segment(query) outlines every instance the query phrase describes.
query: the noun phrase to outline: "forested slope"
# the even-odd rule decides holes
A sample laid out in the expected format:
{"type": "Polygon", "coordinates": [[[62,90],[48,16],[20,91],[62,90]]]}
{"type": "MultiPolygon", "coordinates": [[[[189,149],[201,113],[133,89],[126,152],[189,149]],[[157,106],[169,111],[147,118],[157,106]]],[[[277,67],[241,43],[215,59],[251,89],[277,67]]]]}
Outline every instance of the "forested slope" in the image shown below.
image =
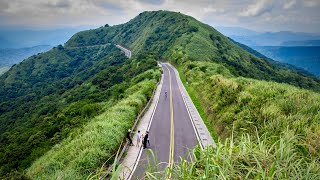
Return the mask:
{"type": "Polygon", "coordinates": [[[183,14],[165,11],[143,12],[127,23],[109,28],[103,28],[78,33],[67,42],[66,46],[90,45],[91,42],[102,44],[113,42],[118,42],[132,49],[137,54],[144,52],[152,52],[161,59],[169,61],[178,67],[180,74],[188,84],[187,88],[203,117],[207,126],[220,141],[217,147],[222,151],[211,149],[210,153],[202,152],[195,154],[198,159],[195,163],[177,165],[175,171],[177,178],[197,178],[201,177],[222,178],[285,178],[318,178],[320,173],[319,153],[319,147],[316,142],[319,136],[319,128],[320,113],[315,109],[319,109],[319,103],[320,80],[315,77],[296,68],[274,62],[252,54],[252,50],[232,41],[211,27],[183,14]],[[190,168],[189,172],[183,171],[186,167],[190,168]],[[287,150],[284,155],[283,148],[287,150]],[[208,158],[213,161],[206,161],[208,158]]]}
{"type": "MultiPolygon", "coordinates": [[[[143,84],[148,90],[143,91],[139,94],[144,97],[141,103],[133,113],[137,113],[142,106],[150,96],[156,82],[159,78],[159,72],[151,70],[156,68],[156,61],[151,55],[141,55],[135,59],[127,59],[113,44],[100,46],[76,48],[66,48],[59,46],[48,52],[33,56],[13,67],[7,72],[0,77],[0,124],[0,153],[1,175],[11,172],[12,173],[25,169],[35,160],[51,149],[52,146],[59,143],[77,129],[81,129],[96,116],[107,111],[112,106],[127,96],[127,89],[134,86],[140,82],[146,80],[151,82],[143,84]]],[[[125,134],[125,129],[122,129],[121,133],[114,145],[110,147],[110,153],[114,152],[125,134]]],[[[131,118],[125,126],[130,128],[130,123],[135,116],[131,114],[131,118]]],[[[96,161],[100,166],[102,161],[96,161]]]]}
{"type": "Polygon", "coordinates": [[[186,56],[190,60],[210,61],[222,64],[228,68],[233,75],[247,77],[264,80],[269,80],[279,82],[284,82],[296,86],[320,91],[320,80],[314,77],[303,74],[287,68],[257,57],[243,49],[210,26],[202,23],[189,16],[179,13],[164,11],[142,12],[136,17],[125,24],[109,27],[103,27],[93,30],[80,32],[74,35],[66,44],[67,47],[112,43],[116,42],[124,45],[132,49],[135,54],[143,52],[154,52],[158,57],[163,58],[170,57],[171,54],[178,52],[180,56],[186,56]]]}
{"type": "Polygon", "coordinates": [[[85,31],[75,34],[66,44],[41,55],[34,56],[14,67],[0,78],[1,118],[0,140],[1,146],[0,154],[2,175],[15,169],[26,169],[27,177],[43,179],[49,177],[54,179],[75,177],[82,178],[95,171],[102,163],[104,159],[111,156],[120,143],[138,111],[142,108],[160,76],[155,60],[166,60],[177,66],[191,96],[211,132],[218,135],[218,149],[211,149],[207,152],[195,150],[197,161],[176,166],[174,175],[180,178],[255,178],[259,179],[264,178],[318,178],[320,173],[318,139],[319,135],[319,102],[320,80],[312,76],[282,67],[252,54],[236,44],[211,27],[183,14],[165,11],[143,12],[125,24],[85,31]],[[134,58],[129,60],[114,47],[113,43],[119,43],[133,50],[134,58]],[[70,147],[75,151],[85,148],[75,158],[71,152],[67,152],[70,147]],[[113,136],[112,141],[108,142],[102,140],[104,136],[113,136]],[[179,171],[188,166],[191,171],[179,171]],[[90,141],[94,146],[85,149],[90,141]],[[116,115],[120,115],[116,118],[108,118],[116,115]],[[113,130],[108,132],[105,128],[113,130]]]}

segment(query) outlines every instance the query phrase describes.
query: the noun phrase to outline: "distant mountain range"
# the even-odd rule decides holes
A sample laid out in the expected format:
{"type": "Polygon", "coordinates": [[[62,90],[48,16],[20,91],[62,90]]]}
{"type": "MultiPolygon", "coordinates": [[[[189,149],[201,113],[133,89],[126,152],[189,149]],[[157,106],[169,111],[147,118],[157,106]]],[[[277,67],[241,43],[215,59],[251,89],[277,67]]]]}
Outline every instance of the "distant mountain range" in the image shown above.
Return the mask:
{"type": "Polygon", "coordinates": [[[320,40],[308,40],[304,41],[286,41],[281,44],[281,46],[320,46],[320,40]]]}
{"type": "Polygon", "coordinates": [[[10,67],[14,64],[16,64],[29,57],[36,54],[47,51],[53,47],[49,45],[39,45],[41,46],[37,46],[26,48],[22,48],[14,49],[12,48],[0,49],[0,68],[3,67],[10,67]]]}
{"type": "Polygon", "coordinates": [[[313,33],[297,32],[286,31],[274,32],[259,32],[243,28],[237,27],[218,27],[217,29],[224,34],[224,35],[229,37],[236,41],[251,47],[254,46],[281,46],[285,45],[292,46],[292,44],[310,44],[310,39],[313,44],[313,40],[319,40],[320,38],[320,34],[313,33]]]}
{"type": "MultiPolygon", "coordinates": [[[[254,49],[265,56],[270,60],[274,60],[280,62],[293,65],[299,68],[301,68],[319,77],[320,75],[320,34],[312,33],[292,32],[288,31],[274,32],[259,32],[243,28],[237,27],[217,27],[224,35],[230,38],[235,41],[250,47],[254,49]]],[[[254,52],[250,52],[256,55],[258,55],[254,52]]],[[[287,67],[291,69],[295,67],[287,67]]]]}
{"type": "Polygon", "coordinates": [[[82,30],[88,29],[88,27],[65,28],[61,29],[38,30],[20,29],[12,29],[4,28],[0,27],[0,49],[9,48],[20,48],[31,47],[41,45],[47,45],[56,46],[60,44],[64,44],[73,34],[82,30]]]}
{"type": "Polygon", "coordinates": [[[320,46],[294,46],[290,47],[284,46],[259,46],[255,47],[252,47],[256,50],[266,56],[278,61],[291,64],[304,69],[308,71],[317,76],[320,76],[320,46]]]}
{"type": "MultiPolygon", "coordinates": [[[[318,109],[319,105],[320,79],[282,66],[266,59],[248,47],[232,41],[213,28],[189,16],[177,12],[161,11],[154,11],[141,13],[127,23],[78,32],[69,39],[64,45],[33,56],[14,66],[0,77],[0,179],[88,179],[88,177],[99,177],[100,169],[112,165],[115,152],[121,147],[128,129],[146,104],[161,75],[156,60],[168,60],[180,70],[179,74],[187,83],[208,120],[206,126],[218,135],[217,147],[226,152],[221,159],[215,158],[215,150],[203,151],[194,151],[202,158],[207,154],[217,161],[209,165],[211,174],[198,174],[194,172],[207,172],[202,166],[186,165],[196,168],[189,179],[199,179],[203,177],[223,177],[216,169],[227,167],[223,174],[228,179],[265,177],[266,172],[275,167],[281,169],[267,175],[280,179],[295,177],[309,177],[309,169],[320,169],[315,152],[320,135],[319,131],[313,131],[317,126],[318,109]],[[123,44],[132,51],[133,57],[129,60],[113,43],[123,44]],[[301,162],[295,170],[282,162],[301,162]],[[286,156],[279,160],[283,147],[288,148],[286,156]],[[234,155],[230,156],[228,142],[234,143],[232,151],[234,155]],[[251,158],[239,158],[239,153],[251,158]],[[229,165],[216,166],[221,162],[229,165]],[[272,153],[263,153],[271,148],[272,153]],[[293,136],[299,138],[291,140],[293,136]]],[[[20,34],[21,41],[27,41],[29,34],[24,37],[20,34]]]]}
{"type": "Polygon", "coordinates": [[[260,32],[259,32],[252,30],[240,27],[230,27],[219,26],[215,27],[218,31],[227,36],[247,36],[258,35],[262,33],[260,32]]]}

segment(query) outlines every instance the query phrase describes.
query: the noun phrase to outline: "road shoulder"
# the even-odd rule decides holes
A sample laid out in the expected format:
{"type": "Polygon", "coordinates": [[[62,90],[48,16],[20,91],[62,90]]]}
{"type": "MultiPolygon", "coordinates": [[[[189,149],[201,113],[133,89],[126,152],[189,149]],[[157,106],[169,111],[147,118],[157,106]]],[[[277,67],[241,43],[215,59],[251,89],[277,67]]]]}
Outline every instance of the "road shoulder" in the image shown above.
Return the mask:
{"type": "Polygon", "coordinates": [[[203,149],[207,146],[212,145],[210,146],[216,147],[216,145],[212,137],[200,115],[192,101],[183,84],[181,80],[178,72],[171,64],[167,63],[165,63],[169,66],[174,70],[175,74],[178,84],[179,88],[188,112],[192,123],[196,133],[197,137],[202,149],[203,149]]]}
{"type": "MultiPolygon", "coordinates": [[[[142,147],[130,146],[127,151],[126,155],[120,164],[120,168],[119,179],[128,180],[126,179],[131,179],[132,176],[139,161],[142,151],[142,147]]],[[[137,129],[144,133],[148,130],[149,130],[154,113],[160,96],[160,92],[162,87],[163,81],[163,74],[160,82],[155,92],[154,97],[148,109],[139,122],[136,129],[137,129]]],[[[135,135],[133,139],[132,139],[134,143],[136,142],[135,135]]]]}

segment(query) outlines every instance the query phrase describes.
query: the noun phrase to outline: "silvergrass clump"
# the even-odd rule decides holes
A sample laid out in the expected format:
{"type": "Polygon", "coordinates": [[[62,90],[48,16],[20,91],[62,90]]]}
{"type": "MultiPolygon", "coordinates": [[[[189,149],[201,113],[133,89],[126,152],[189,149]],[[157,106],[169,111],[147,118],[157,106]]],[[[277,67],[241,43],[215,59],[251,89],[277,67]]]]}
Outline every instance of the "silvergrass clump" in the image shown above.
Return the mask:
{"type": "MultiPolygon", "coordinates": [[[[285,130],[275,143],[270,144],[269,137],[265,135],[259,136],[257,133],[255,140],[248,134],[243,134],[237,141],[232,136],[223,142],[218,142],[216,148],[208,147],[204,150],[202,150],[198,147],[196,147],[191,155],[195,157],[188,161],[183,158],[179,164],[175,164],[172,171],[173,175],[173,179],[258,179],[320,179],[320,170],[319,161],[315,158],[310,158],[299,155],[297,148],[297,144],[300,140],[299,136],[294,136],[289,130],[285,130]]],[[[158,176],[158,174],[166,174],[161,172],[153,171],[151,167],[146,173],[145,179],[163,179],[163,176],[158,176]]],[[[164,171],[168,171],[167,167],[164,171]]]]}
{"type": "Polygon", "coordinates": [[[298,88],[287,84],[256,80],[242,77],[234,77],[228,69],[221,65],[209,62],[190,61],[184,56],[177,56],[177,62],[180,70],[180,74],[188,84],[187,90],[192,92],[193,97],[204,112],[207,127],[218,135],[219,139],[217,149],[210,148],[203,152],[195,149],[196,161],[186,162],[182,161],[181,165],[176,165],[174,169],[178,179],[261,179],[319,179],[320,169],[320,111],[320,97],[319,93],[298,88]]]}
{"type": "MultiPolygon", "coordinates": [[[[137,114],[143,107],[146,103],[148,98],[155,86],[156,82],[155,80],[144,80],[135,85],[127,90],[128,91],[127,96],[105,112],[89,121],[88,123],[79,130],[74,132],[73,135],[63,141],[55,146],[43,156],[33,163],[31,167],[26,170],[27,177],[34,179],[85,179],[89,177],[95,178],[94,172],[99,172],[99,168],[108,158],[113,157],[125,136],[125,132],[130,128],[137,114]]],[[[105,165],[108,166],[110,162],[105,165]]]]}

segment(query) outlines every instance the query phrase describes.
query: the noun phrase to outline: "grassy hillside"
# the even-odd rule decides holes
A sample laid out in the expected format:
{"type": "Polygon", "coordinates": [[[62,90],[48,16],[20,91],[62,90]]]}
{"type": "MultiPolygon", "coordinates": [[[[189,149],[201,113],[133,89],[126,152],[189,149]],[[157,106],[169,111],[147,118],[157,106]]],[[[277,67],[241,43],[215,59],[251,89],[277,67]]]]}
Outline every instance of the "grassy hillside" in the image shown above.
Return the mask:
{"type": "MultiPolygon", "coordinates": [[[[187,90],[193,93],[193,97],[206,120],[206,124],[212,133],[216,133],[219,138],[218,148],[205,151],[194,151],[198,161],[180,165],[191,168],[188,172],[192,175],[185,178],[261,178],[273,177],[280,178],[317,178],[319,171],[319,104],[320,79],[288,69],[251,54],[218,32],[213,28],[183,14],[165,11],[143,12],[135,18],[124,24],[80,32],[76,34],[63,46],[59,46],[48,52],[32,57],[13,67],[0,78],[0,158],[0,171],[3,178],[6,173],[15,176],[26,169],[25,177],[40,179],[53,179],[84,178],[93,172],[115,153],[125,135],[125,131],[131,124],[134,118],[150,96],[160,73],[156,66],[156,59],[168,60],[178,67],[182,77],[188,82],[187,90]],[[133,49],[134,58],[129,60],[113,45],[115,42],[133,49]]],[[[176,177],[186,173],[176,166],[176,177]]]]}
{"type": "Polygon", "coordinates": [[[135,18],[124,24],[108,27],[103,27],[93,30],[80,32],[74,35],[66,44],[67,47],[78,46],[84,46],[97,44],[116,43],[120,43],[132,49],[135,55],[144,52],[153,52],[160,58],[176,58],[180,56],[185,56],[190,60],[215,62],[223,65],[229,69],[233,75],[253,78],[263,80],[283,82],[296,86],[320,91],[320,80],[316,78],[309,76],[287,68],[283,68],[276,64],[257,57],[251,54],[237,45],[210,26],[204,24],[191,17],[179,13],[165,11],[143,12],[135,18]]]}
{"type": "MultiPolygon", "coordinates": [[[[188,26],[182,26],[189,30],[181,35],[165,39],[169,47],[165,52],[153,50],[153,45],[157,40],[140,50],[141,45],[125,41],[121,42],[139,52],[151,49],[161,57],[167,59],[177,66],[181,73],[189,83],[187,88],[195,94],[195,99],[202,104],[200,108],[206,113],[206,126],[217,134],[219,138],[218,149],[211,149],[211,153],[199,152],[197,162],[189,163],[176,167],[177,176],[188,178],[215,178],[266,178],[270,177],[279,178],[318,178],[320,173],[319,152],[318,140],[320,115],[318,111],[319,107],[319,90],[320,82],[317,78],[284,68],[253,55],[243,49],[210,27],[182,14],[161,11],[157,12],[145,13],[139,15],[147,20],[151,19],[143,38],[159,36],[150,29],[159,16],[164,18],[161,24],[164,27],[171,28],[167,21],[177,22],[182,21],[188,26]],[[193,176],[182,176],[189,172],[193,176]],[[208,156],[211,161],[204,162],[208,156]],[[182,168],[189,167],[190,171],[182,168]],[[215,155],[217,159],[213,159],[215,155]]],[[[137,20],[133,19],[128,24],[137,20]]],[[[179,26],[176,22],[174,26],[179,26]]]]}
{"type": "MultiPolygon", "coordinates": [[[[195,94],[197,99],[201,104],[207,117],[206,126],[218,134],[219,139],[216,150],[211,147],[202,152],[198,147],[193,153],[195,160],[191,162],[186,162],[175,165],[173,173],[175,178],[194,179],[202,178],[207,179],[320,179],[320,148],[319,144],[320,130],[320,94],[308,90],[304,90],[285,84],[263,81],[240,77],[234,77],[228,69],[218,64],[198,61],[199,62],[188,62],[180,65],[180,75],[188,81],[187,89],[195,94]]],[[[151,173],[146,177],[158,176],[158,172],[152,172],[150,167],[151,173]]]]}
{"type": "Polygon", "coordinates": [[[150,70],[140,75],[139,79],[148,79],[134,85],[125,91],[122,95],[126,96],[122,100],[115,104],[106,103],[104,112],[100,115],[88,120],[89,123],[86,123],[83,127],[72,132],[71,136],[64,140],[53,148],[33,164],[27,171],[27,176],[33,179],[85,179],[91,174],[99,170],[99,167],[103,164],[107,165],[112,163],[112,158],[109,162],[107,160],[116,155],[117,148],[124,138],[127,131],[131,126],[136,117],[138,112],[142,110],[147,101],[150,97],[157,81],[151,77],[154,76],[159,77],[159,72],[150,70]]]}
{"type": "MultiPolygon", "coordinates": [[[[135,116],[150,96],[156,82],[159,78],[159,72],[156,67],[156,62],[152,55],[141,55],[135,59],[128,59],[113,45],[76,48],[66,48],[59,46],[48,52],[33,56],[12,68],[0,77],[0,120],[1,124],[0,129],[0,173],[3,178],[8,172],[12,176],[16,176],[15,170],[20,172],[29,166],[35,160],[51,149],[54,145],[62,143],[65,138],[75,138],[86,132],[85,128],[87,123],[93,121],[96,116],[103,113],[123,99],[127,97],[127,89],[134,86],[144,86],[148,89],[139,93],[142,99],[139,106],[134,108],[134,114],[131,113],[125,127],[130,126],[135,116]],[[148,80],[141,84],[143,80],[148,80]]],[[[125,131],[120,131],[120,136],[112,142],[113,146],[109,146],[109,155],[118,149],[120,141],[125,135],[125,131]]],[[[103,158],[110,158],[103,156],[97,163],[101,165],[103,158]]]]}

